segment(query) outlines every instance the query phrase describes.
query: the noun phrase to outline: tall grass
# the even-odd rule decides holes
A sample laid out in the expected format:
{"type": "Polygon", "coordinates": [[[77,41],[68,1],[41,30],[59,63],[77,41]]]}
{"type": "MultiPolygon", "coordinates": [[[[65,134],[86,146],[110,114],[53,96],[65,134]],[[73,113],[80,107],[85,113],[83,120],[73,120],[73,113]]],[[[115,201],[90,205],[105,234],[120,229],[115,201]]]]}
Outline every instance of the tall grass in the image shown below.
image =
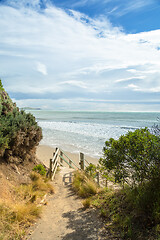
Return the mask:
{"type": "Polygon", "coordinates": [[[11,201],[0,202],[0,240],[20,240],[25,234],[26,229],[40,216],[42,208],[40,205],[40,203],[43,197],[47,192],[53,194],[54,190],[51,184],[49,184],[47,180],[39,174],[35,172],[31,172],[31,183],[27,185],[19,185],[21,186],[15,188],[15,193],[14,197],[15,199],[14,203],[11,201]]]}
{"type": "Polygon", "coordinates": [[[85,173],[81,171],[76,171],[76,172],[73,179],[73,187],[75,190],[79,195],[80,196],[84,198],[87,198],[93,195],[97,194],[98,190],[98,186],[97,185],[91,178],[87,177],[85,173]]]}
{"type": "Polygon", "coordinates": [[[1,202],[0,205],[0,239],[6,240],[15,239],[22,239],[23,235],[25,234],[25,230],[30,224],[34,222],[36,218],[40,216],[41,211],[41,207],[40,207],[33,203],[29,204],[27,204],[16,201],[16,203],[15,204],[7,202],[8,203],[1,202]]]}

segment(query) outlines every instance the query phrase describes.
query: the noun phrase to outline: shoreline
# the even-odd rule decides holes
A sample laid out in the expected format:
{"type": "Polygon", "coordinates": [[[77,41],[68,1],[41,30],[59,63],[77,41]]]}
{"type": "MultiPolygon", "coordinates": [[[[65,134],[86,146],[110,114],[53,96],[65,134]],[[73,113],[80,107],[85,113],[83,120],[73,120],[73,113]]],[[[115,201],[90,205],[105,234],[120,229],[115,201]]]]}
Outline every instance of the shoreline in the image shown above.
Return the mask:
{"type": "MultiPolygon", "coordinates": [[[[53,156],[53,154],[55,150],[56,149],[52,147],[47,145],[39,145],[37,146],[36,155],[37,159],[39,160],[48,167],[49,167],[49,164],[50,160],[53,156]]],[[[73,153],[65,151],[63,152],[66,153],[67,156],[71,158],[71,160],[73,160],[78,166],[79,164],[79,154],[77,153],[73,153]]],[[[98,164],[99,158],[89,157],[91,156],[85,155],[85,158],[87,161],[96,165],[98,164]]]]}

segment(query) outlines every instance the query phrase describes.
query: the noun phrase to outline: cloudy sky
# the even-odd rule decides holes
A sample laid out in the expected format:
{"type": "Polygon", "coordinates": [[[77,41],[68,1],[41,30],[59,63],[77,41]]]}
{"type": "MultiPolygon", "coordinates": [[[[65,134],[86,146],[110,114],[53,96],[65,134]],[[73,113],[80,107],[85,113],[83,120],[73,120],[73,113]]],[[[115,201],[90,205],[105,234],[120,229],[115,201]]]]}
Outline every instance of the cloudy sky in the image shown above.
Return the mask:
{"type": "Polygon", "coordinates": [[[154,0],[39,0],[0,0],[0,77],[6,90],[19,107],[40,107],[44,109],[63,110],[85,110],[108,111],[160,111],[160,0],[154,0]]]}

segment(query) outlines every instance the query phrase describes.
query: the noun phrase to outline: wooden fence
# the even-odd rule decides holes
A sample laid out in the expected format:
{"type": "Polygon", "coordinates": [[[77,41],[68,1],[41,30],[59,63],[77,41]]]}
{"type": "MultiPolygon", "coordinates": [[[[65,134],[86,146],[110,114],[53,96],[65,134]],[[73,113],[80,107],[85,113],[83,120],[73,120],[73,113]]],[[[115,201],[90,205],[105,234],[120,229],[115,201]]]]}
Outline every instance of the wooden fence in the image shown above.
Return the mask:
{"type": "Polygon", "coordinates": [[[57,168],[60,164],[60,166],[63,166],[64,161],[69,167],[70,168],[77,170],[77,169],[81,169],[81,167],[80,167],[72,160],[71,160],[70,156],[69,158],[65,152],[64,154],[64,151],[59,148],[56,148],[55,152],[53,153],[53,157],[54,158],[50,159],[49,176],[49,177],[52,181],[55,176],[56,170],[57,172],[57,168]]]}
{"type": "MultiPolygon", "coordinates": [[[[49,176],[50,179],[53,180],[55,176],[55,174],[57,170],[58,166],[63,166],[64,161],[70,168],[71,168],[75,170],[80,170],[84,171],[86,167],[90,165],[90,164],[85,158],[84,154],[82,153],[79,154],[79,166],[68,156],[67,155],[62,149],[58,148],[56,148],[54,154],[53,152],[53,157],[54,158],[50,159],[49,176]]],[[[96,181],[98,185],[100,185],[100,181],[101,177],[99,172],[97,170],[96,177],[96,181]]]]}

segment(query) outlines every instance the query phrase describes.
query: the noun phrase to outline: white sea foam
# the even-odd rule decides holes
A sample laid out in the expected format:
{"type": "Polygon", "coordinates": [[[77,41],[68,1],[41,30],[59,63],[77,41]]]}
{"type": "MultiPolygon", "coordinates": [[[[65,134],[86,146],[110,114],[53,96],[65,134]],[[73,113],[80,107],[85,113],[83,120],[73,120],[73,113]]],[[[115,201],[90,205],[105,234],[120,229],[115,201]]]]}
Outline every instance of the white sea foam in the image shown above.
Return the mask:
{"type": "Polygon", "coordinates": [[[77,123],[71,122],[51,122],[40,121],[39,124],[42,127],[43,131],[44,139],[43,137],[42,143],[44,144],[62,147],[66,150],[74,152],[81,151],[85,152],[87,154],[94,156],[101,156],[102,154],[102,149],[104,145],[105,141],[112,137],[116,139],[121,135],[126,133],[129,129],[124,129],[119,126],[110,125],[102,124],[83,123],[75,122],[77,123]]]}
{"type": "Polygon", "coordinates": [[[107,139],[111,138],[119,139],[120,135],[125,134],[129,131],[133,131],[138,128],[143,127],[151,127],[157,121],[157,117],[160,117],[160,113],[121,113],[89,112],[63,112],[45,111],[42,110],[38,111],[30,111],[35,115],[37,120],[43,131],[43,139],[40,144],[50,145],[56,147],[60,147],[67,151],[74,152],[83,152],[89,155],[98,157],[102,155],[102,150],[107,139]]]}

